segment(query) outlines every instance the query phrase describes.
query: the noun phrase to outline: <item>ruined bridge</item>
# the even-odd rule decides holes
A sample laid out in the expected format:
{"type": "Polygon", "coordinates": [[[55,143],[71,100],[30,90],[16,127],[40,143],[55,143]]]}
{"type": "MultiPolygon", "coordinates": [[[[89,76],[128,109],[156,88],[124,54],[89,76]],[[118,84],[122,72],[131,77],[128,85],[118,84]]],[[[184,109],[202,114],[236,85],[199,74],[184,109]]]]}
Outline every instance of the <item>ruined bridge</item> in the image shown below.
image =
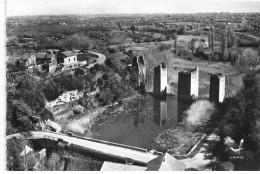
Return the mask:
{"type": "MultiPolygon", "coordinates": [[[[162,153],[156,151],[152,153],[147,151],[147,149],[139,148],[137,147],[120,144],[90,138],[86,138],[73,136],[67,136],[69,135],[54,132],[44,131],[31,131],[31,136],[27,138],[30,139],[49,139],[49,140],[65,142],[72,146],[74,145],[95,153],[101,154],[120,159],[125,159],[129,158],[133,160],[133,162],[141,163],[142,164],[146,165],[148,162],[162,154],[162,153]]],[[[15,137],[19,138],[23,138],[23,135],[19,133],[15,133],[17,134],[8,135],[6,138],[7,140],[12,138],[15,137]]]]}

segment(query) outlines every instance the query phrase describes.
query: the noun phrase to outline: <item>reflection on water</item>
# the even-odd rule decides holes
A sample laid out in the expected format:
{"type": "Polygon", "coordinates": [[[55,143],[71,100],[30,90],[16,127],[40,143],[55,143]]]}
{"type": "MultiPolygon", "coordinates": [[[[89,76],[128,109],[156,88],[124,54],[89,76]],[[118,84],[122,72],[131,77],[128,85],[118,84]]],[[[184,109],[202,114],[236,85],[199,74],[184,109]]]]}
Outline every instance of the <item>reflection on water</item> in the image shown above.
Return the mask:
{"type": "Polygon", "coordinates": [[[166,123],[167,117],[167,102],[164,100],[162,100],[154,99],[154,107],[153,105],[154,113],[154,123],[160,127],[166,123]]]}
{"type": "Polygon", "coordinates": [[[149,148],[149,146],[157,135],[164,130],[178,126],[178,123],[182,121],[182,117],[178,113],[178,102],[176,96],[168,96],[164,99],[155,98],[151,95],[147,95],[141,99],[136,99],[126,103],[122,106],[122,110],[115,112],[111,111],[105,115],[102,119],[96,121],[96,123],[92,126],[91,131],[95,133],[94,138],[110,141],[118,143],[141,147],[149,148]]]}
{"type": "MultiPolygon", "coordinates": [[[[112,110],[105,114],[100,116],[100,119],[95,122],[90,131],[94,133],[93,138],[129,145],[140,147],[149,148],[149,145],[151,145],[153,140],[158,134],[167,129],[177,127],[183,120],[183,116],[185,115],[185,111],[189,108],[192,102],[177,101],[177,96],[170,95],[163,99],[154,98],[153,96],[147,95],[140,99],[134,99],[123,104],[117,112],[112,110]]],[[[204,72],[200,72],[200,97],[204,97],[208,96],[209,88],[209,75],[204,72]]]]}

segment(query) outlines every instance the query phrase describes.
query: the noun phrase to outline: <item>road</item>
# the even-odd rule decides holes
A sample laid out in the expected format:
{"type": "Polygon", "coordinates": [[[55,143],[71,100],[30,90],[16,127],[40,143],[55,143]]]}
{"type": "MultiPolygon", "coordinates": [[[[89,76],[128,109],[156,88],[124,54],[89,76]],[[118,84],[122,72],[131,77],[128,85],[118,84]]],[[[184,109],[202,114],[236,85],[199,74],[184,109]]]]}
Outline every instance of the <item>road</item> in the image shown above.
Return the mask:
{"type": "MultiPolygon", "coordinates": [[[[133,149],[125,147],[119,146],[121,145],[116,145],[112,143],[110,145],[108,142],[106,143],[97,142],[85,139],[83,139],[62,134],[52,132],[42,131],[33,131],[31,132],[32,136],[28,139],[41,139],[45,138],[50,139],[61,139],[65,142],[83,147],[89,150],[115,157],[122,158],[129,158],[133,159],[133,160],[141,163],[146,164],[153,159],[157,157],[159,157],[155,154],[151,153],[142,151],[137,149],[133,149]]],[[[9,139],[13,137],[21,137],[23,136],[19,133],[18,133],[10,135],[5,138],[9,139]]]]}
{"type": "Polygon", "coordinates": [[[103,64],[105,62],[106,58],[107,57],[103,54],[97,52],[89,51],[87,52],[97,55],[98,57],[97,61],[87,66],[89,67],[86,68],[90,68],[97,64],[103,64]]]}

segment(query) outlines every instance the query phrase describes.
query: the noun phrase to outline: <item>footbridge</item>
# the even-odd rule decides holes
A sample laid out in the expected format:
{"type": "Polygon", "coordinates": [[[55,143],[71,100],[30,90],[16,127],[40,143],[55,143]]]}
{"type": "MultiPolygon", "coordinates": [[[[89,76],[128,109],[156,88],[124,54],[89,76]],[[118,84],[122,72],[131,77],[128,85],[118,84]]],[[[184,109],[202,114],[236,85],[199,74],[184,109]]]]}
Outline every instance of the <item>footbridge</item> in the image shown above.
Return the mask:
{"type": "MultiPolygon", "coordinates": [[[[95,139],[76,136],[69,136],[65,134],[47,131],[31,131],[30,133],[31,135],[26,138],[31,139],[49,139],[49,140],[65,142],[70,146],[77,146],[87,150],[93,152],[106,155],[109,156],[120,159],[130,159],[134,162],[140,163],[146,165],[148,162],[162,154],[161,152],[157,152],[157,151],[150,152],[146,149],[141,148],[137,147],[120,144],[95,139]]],[[[24,138],[24,136],[20,133],[15,133],[17,134],[8,135],[5,139],[10,139],[14,137],[20,138],[24,138]]]]}

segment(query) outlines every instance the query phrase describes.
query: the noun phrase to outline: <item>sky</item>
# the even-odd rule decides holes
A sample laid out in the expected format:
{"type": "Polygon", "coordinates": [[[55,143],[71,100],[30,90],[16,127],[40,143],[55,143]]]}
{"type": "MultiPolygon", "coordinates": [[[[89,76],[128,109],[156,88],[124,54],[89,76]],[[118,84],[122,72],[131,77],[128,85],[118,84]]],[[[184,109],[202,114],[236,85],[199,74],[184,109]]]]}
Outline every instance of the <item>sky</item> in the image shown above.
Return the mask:
{"type": "Polygon", "coordinates": [[[9,16],[32,15],[43,15],[41,14],[50,15],[75,14],[95,14],[118,13],[122,14],[143,13],[187,13],[210,12],[260,12],[260,0],[250,0],[252,1],[244,0],[6,0],[6,15],[9,16]]]}

